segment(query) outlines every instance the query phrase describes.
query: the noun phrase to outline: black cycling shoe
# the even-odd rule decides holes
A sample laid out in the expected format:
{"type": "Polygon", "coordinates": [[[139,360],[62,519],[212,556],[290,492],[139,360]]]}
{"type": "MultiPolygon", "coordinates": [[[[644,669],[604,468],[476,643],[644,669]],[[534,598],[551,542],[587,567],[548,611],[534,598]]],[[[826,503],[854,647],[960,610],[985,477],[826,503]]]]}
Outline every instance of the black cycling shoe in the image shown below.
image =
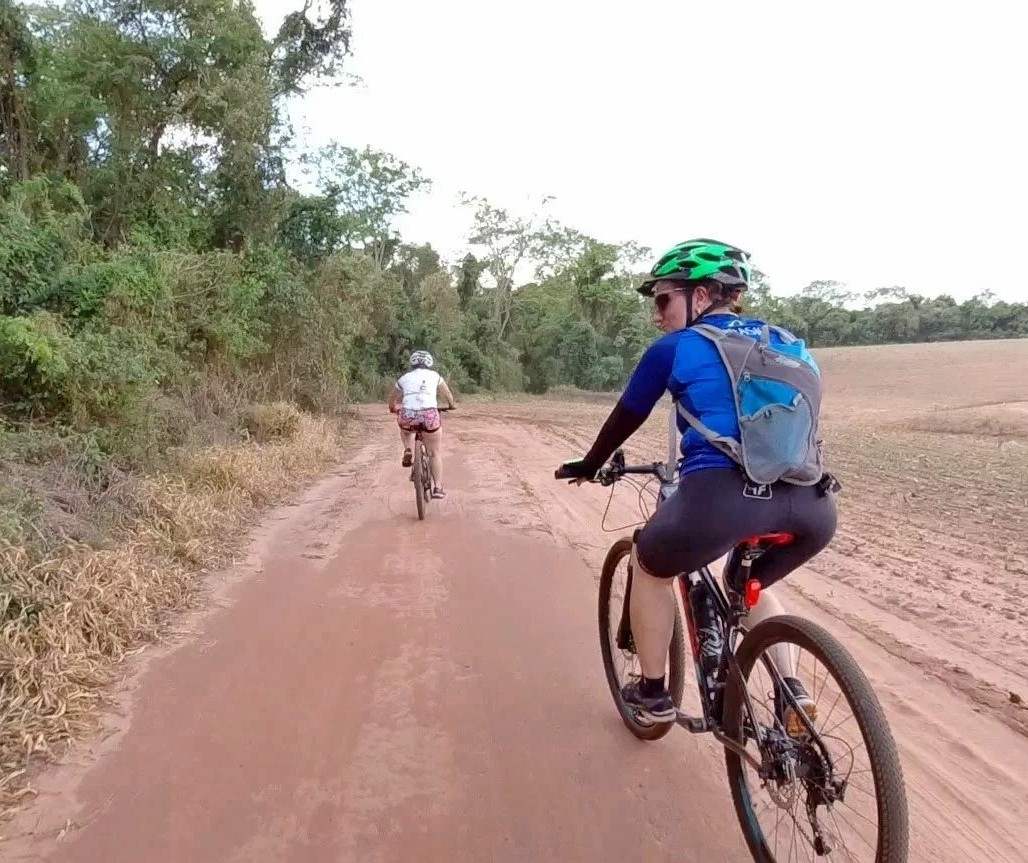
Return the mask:
{"type": "Polygon", "coordinates": [[[408,467],[412,466],[413,460],[413,454],[411,449],[405,449],[403,454],[402,465],[404,467],[408,467]]]}
{"type": "Polygon", "coordinates": [[[640,718],[655,723],[664,723],[675,720],[677,716],[677,710],[666,689],[657,696],[644,696],[641,690],[641,681],[633,680],[621,688],[621,695],[626,705],[637,713],[640,718]]]}

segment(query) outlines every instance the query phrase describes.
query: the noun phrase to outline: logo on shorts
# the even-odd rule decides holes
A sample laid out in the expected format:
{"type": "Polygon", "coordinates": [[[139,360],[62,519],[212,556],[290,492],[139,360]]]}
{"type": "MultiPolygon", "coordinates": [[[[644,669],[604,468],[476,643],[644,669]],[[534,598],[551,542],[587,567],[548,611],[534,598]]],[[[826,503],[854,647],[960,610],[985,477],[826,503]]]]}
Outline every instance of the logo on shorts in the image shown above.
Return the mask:
{"type": "Polygon", "coordinates": [[[746,498],[762,500],[771,500],[773,497],[773,489],[771,485],[765,484],[758,484],[750,482],[746,482],[743,491],[743,496],[746,498]]]}

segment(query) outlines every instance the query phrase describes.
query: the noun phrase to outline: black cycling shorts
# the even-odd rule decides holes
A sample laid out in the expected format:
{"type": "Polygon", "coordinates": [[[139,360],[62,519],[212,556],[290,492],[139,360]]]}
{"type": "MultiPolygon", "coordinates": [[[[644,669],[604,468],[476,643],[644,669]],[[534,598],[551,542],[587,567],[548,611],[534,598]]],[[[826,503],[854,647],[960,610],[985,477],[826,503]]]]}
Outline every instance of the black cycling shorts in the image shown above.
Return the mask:
{"type": "Polygon", "coordinates": [[[752,575],[767,587],[805,563],[826,547],[834,535],[838,523],[834,495],[821,493],[818,488],[780,483],[756,489],[748,485],[740,470],[733,468],[712,468],[691,473],[681,478],[674,494],[660,506],[637,536],[638,560],[646,571],[658,577],[667,578],[694,571],[719,559],[742,540],[758,534],[789,531],[797,537],[791,545],[770,547],[753,565],[752,575]]]}

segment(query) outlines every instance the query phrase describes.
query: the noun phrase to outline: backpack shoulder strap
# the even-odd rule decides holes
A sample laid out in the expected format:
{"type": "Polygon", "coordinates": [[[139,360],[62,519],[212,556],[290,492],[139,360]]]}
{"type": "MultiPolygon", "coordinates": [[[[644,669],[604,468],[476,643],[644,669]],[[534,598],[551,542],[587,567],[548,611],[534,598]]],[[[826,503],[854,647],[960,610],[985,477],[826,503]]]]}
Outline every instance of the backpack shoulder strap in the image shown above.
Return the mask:
{"type": "Polygon", "coordinates": [[[721,435],[711,429],[685,408],[680,401],[675,400],[674,404],[678,412],[685,420],[693,428],[711,444],[729,455],[737,461],[741,458],[738,442],[729,437],[721,435]]]}
{"type": "Polygon", "coordinates": [[[697,323],[692,325],[689,329],[707,337],[714,341],[718,341],[722,340],[727,336],[727,332],[719,327],[704,323],[697,323]]]}
{"type": "Polygon", "coordinates": [[[784,344],[795,344],[798,340],[796,336],[787,330],[777,325],[773,325],[765,324],[765,332],[769,333],[774,332],[784,344]]]}

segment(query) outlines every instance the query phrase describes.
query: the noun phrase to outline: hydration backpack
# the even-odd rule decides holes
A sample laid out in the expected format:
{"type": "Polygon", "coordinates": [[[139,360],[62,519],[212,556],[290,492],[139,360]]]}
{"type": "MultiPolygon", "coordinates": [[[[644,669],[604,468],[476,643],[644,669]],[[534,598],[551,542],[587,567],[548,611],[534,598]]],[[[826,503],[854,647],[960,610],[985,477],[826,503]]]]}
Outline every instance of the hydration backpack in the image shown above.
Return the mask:
{"type": "Polygon", "coordinates": [[[804,486],[818,484],[824,476],[819,425],[822,392],[820,372],[802,341],[784,329],[764,324],[758,341],[742,332],[700,323],[690,328],[709,339],[716,347],[731,381],[740,433],[739,440],[714,432],[678,403],[677,410],[686,421],[713,446],[737,462],[749,480],[758,485],[769,485],[778,481],[804,486]],[[770,336],[772,329],[781,340],[780,344],[771,345],[770,336]]]}

